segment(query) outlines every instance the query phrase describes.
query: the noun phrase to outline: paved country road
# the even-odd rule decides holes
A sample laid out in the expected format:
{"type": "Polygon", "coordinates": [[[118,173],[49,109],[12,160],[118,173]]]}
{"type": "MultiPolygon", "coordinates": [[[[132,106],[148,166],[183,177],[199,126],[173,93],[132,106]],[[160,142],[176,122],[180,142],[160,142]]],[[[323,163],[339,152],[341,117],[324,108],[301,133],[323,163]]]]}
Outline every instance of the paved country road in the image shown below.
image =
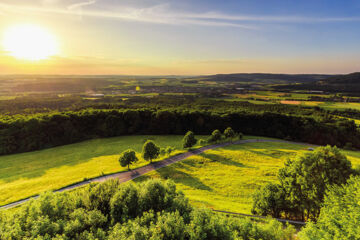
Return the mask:
{"type": "MultiPolygon", "coordinates": [[[[121,182],[126,182],[136,178],[154,170],[167,166],[171,164],[185,159],[191,156],[197,155],[209,150],[230,145],[235,144],[239,144],[261,142],[279,142],[284,143],[299,144],[309,146],[316,146],[310,144],[280,140],[264,139],[250,139],[246,140],[239,140],[231,143],[229,142],[210,145],[199,148],[185,153],[170,157],[164,160],[157,162],[132,170],[124,172],[121,172],[104,176],[98,177],[85,181],[62,188],[54,191],[55,192],[61,192],[74,189],[88,184],[94,182],[103,182],[109,179],[117,179],[121,182]]],[[[0,209],[5,209],[14,207],[26,202],[31,199],[35,199],[39,197],[39,195],[35,196],[18,201],[1,206],[0,209]]]]}

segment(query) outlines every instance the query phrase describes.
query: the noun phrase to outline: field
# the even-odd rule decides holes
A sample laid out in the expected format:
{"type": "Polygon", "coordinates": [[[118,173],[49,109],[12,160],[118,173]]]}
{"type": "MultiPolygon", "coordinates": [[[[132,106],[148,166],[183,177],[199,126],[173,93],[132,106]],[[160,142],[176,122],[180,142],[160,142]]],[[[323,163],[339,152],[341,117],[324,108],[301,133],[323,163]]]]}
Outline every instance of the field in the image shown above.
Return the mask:
{"type": "MultiPolygon", "coordinates": [[[[291,158],[302,152],[307,151],[307,147],[304,145],[268,142],[266,143],[250,143],[239,145],[234,145],[219,149],[211,150],[201,155],[192,157],[164,168],[157,170],[135,180],[136,181],[142,181],[151,178],[173,179],[180,190],[181,189],[194,205],[209,207],[214,209],[245,213],[250,213],[252,202],[252,193],[268,182],[276,182],[278,169],[282,167],[287,158],[291,158]]],[[[360,165],[360,152],[344,151],[354,166],[360,165]]]]}
{"type": "MultiPolygon", "coordinates": [[[[159,146],[164,147],[170,146],[181,149],[181,140],[183,136],[123,136],[112,138],[91,140],[79,143],[32,152],[2,156],[0,156],[0,205],[1,205],[35,195],[44,191],[57,189],[77,182],[82,181],[86,178],[91,178],[105,174],[128,170],[119,165],[118,159],[121,152],[126,149],[131,148],[140,153],[143,143],[148,139],[153,139],[159,146]]],[[[149,163],[141,159],[139,154],[139,161],[131,167],[136,168],[149,163]]],[[[179,153],[184,150],[177,150],[173,154],[179,153]]]]}
{"type": "Polygon", "coordinates": [[[334,102],[330,100],[330,99],[331,95],[323,94],[321,95],[317,94],[295,93],[294,92],[284,93],[272,91],[250,91],[252,92],[241,94],[226,94],[227,97],[221,100],[232,101],[246,101],[255,104],[277,104],[300,105],[306,107],[315,107],[315,106],[323,108],[327,110],[342,110],[351,109],[360,110],[360,103],[354,102],[334,102]],[[327,101],[312,101],[310,97],[322,97],[329,100],[327,101]]]}
{"type": "MultiPolygon", "coordinates": [[[[292,157],[302,151],[306,151],[307,147],[303,145],[271,142],[267,143],[258,143],[235,145],[219,149],[211,150],[201,155],[192,157],[183,161],[151,173],[135,181],[141,181],[149,177],[160,177],[165,179],[172,178],[186,194],[194,204],[199,206],[203,205],[217,209],[249,213],[251,204],[251,194],[266,182],[276,181],[276,173],[288,157],[292,157]]],[[[9,155],[0,157],[0,204],[2,205],[50,190],[54,190],[89,178],[127,170],[119,166],[118,159],[119,155],[124,149],[132,148],[139,153],[146,139],[152,139],[162,147],[171,146],[178,149],[171,154],[181,153],[181,140],[183,136],[126,136],[103,139],[96,139],[74,144],[33,152],[9,155]]],[[[360,153],[348,151],[347,154],[354,165],[360,165],[360,153]]],[[[137,168],[147,164],[138,153],[139,161],[131,167],[137,168]]],[[[250,135],[245,138],[255,138],[250,135]]],[[[197,138],[204,138],[207,136],[200,136],[197,138]]]]}

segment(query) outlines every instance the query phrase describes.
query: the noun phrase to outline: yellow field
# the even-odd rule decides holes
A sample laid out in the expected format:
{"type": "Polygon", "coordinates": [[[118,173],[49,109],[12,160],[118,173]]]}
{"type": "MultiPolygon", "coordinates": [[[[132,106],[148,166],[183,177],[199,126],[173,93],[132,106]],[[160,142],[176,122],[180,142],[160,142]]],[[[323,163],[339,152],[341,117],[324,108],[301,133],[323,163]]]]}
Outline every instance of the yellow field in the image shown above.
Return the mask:
{"type": "MultiPolygon", "coordinates": [[[[240,145],[234,145],[226,147],[222,149],[211,150],[199,156],[195,156],[177,163],[147,174],[134,181],[142,181],[148,178],[155,178],[170,179],[174,180],[178,188],[183,191],[190,200],[193,205],[209,207],[214,209],[245,213],[250,213],[252,202],[252,193],[268,182],[276,182],[278,169],[282,167],[287,158],[291,158],[302,152],[307,151],[307,147],[303,145],[269,142],[267,143],[251,143],[240,145]]],[[[345,151],[350,161],[356,166],[360,165],[360,152],[345,151]]]]}

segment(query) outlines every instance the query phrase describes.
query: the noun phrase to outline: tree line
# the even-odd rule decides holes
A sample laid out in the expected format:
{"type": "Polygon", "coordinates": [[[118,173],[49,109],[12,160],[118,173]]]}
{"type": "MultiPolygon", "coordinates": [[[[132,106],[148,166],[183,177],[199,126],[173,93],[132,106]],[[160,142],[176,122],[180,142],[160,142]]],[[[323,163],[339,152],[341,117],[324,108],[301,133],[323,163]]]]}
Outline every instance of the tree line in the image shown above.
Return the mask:
{"type": "Polygon", "coordinates": [[[108,137],[139,134],[183,134],[190,130],[198,134],[206,135],[215,129],[222,131],[229,126],[237,132],[253,135],[279,138],[299,141],[322,145],[328,144],[342,147],[349,143],[356,148],[360,148],[360,132],[354,122],[342,119],[328,121],[311,117],[304,117],[264,112],[259,113],[242,111],[236,111],[223,114],[215,111],[190,111],[174,109],[164,110],[137,109],[135,110],[87,110],[74,112],[28,115],[5,116],[0,119],[0,154],[6,154],[30,151],[67,144],[98,137],[108,137]]]}
{"type": "Polygon", "coordinates": [[[151,180],[138,184],[121,184],[114,179],[100,184],[92,184],[72,192],[60,193],[46,193],[41,195],[39,199],[30,201],[14,211],[0,211],[0,239],[47,239],[68,240],[72,239],[83,240],[95,239],[102,240],[116,240],[129,239],[140,240],[147,239],[178,240],[203,240],[207,239],[220,240],[244,239],[265,240],[273,240],[294,239],[295,228],[291,227],[284,228],[282,224],[274,220],[267,223],[259,224],[246,219],[233,218],[213,213],[209,210],[195,208],[191,207],[186,197],[180,192],[176,190],[176,185],[171,181],[162,182],[158,180],[151,180]]]}

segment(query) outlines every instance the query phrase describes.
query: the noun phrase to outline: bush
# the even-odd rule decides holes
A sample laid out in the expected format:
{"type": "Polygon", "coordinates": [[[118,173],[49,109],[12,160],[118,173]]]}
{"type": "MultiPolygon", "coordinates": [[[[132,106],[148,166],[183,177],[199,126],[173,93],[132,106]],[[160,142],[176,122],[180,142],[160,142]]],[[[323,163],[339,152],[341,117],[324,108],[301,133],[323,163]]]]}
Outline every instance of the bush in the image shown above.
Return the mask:
{"type": "Polygon", "coordinates": [[[221,140],[222,136],[221,132],[220,131],[216,129],[217,130],[214,130],[208,140],[209,144],[210,143],[216,142],[221,140]]]}
{"type": "Polygon", "coordinates": [[[202,146],[207,144],[207,141],[203,139],[200,139],[199,141],[199,145],[201,145],[202,146]]]}
{"type": "Polygon", "coordinates": [[[197,143],[197,139],[195,137],[193,132],[192,131],[188,131],[184,137],[182,141],[183,145],[183,148],[190,148],[196,144],[197,143]]]}
{"type": "Polygon", "coordinates": [[[175,150],[173,147],[169,146],[165,149],[166,154],[169,155],[175,150]]]}
{"type": "Polygon", "coordinates": [[[224,131],[224,136],[227,138],[232,140],[236,135],[232,128],[231,127],[227,127],[224,131]]]}

